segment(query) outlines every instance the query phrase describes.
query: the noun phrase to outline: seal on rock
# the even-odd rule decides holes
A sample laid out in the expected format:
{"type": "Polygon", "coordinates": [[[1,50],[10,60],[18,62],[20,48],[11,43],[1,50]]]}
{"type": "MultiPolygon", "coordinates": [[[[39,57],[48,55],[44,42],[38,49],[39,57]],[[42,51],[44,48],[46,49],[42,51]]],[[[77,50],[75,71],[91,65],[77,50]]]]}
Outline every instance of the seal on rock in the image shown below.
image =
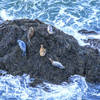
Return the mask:
{"type": "Polygon", "coordinates": [[[47,30],[49,34],[54,34],[53,29],[54,28],[50,25],[48,25],[47,30]]]}
{"type": "Polygon", "coordinates": [[[34,28],[32,27],[30,27],[27,35],[28,42],[31,44],[31,40],[30,42],[31,39],[34,35],[34,28]]]}
{"type": "Polygon", "coordinates": [[[21,40],[17,40],[17,42],[19,46],[23,53],[22,52],[22,56],[26,56],[26,46],[25,42],[21,40]]]}
{"type": "Polygon", "coordinates": [[[60,62],[56,61],[53,61],[50,57],[49,59],[53,66],[57,67],[61,69],[65,69],[65,68],[60,62]]]}
{"type": "Polygon", "coordinates": [[[46,52],[46,50],[43,46],[43,44],[41,44],[40,51],[40,56],[45,56],[46,52]]]}

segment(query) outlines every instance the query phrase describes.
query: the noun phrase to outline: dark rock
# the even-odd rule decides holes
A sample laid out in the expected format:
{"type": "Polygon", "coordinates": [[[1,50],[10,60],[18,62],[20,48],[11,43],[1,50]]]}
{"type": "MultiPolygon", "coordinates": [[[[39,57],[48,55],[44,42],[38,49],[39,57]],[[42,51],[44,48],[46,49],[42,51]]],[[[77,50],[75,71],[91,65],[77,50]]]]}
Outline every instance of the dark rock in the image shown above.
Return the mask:
{"type": "Polygon", "coordinates": [[[80,47],[76,39],[75,40],[72,36],[68,35],[54,27],[53,26],[54,34],[50,35],[47,32],[47,25],[41,22],[42,21],[35,20],[21,19],[23,20],[19,20],[9,21],[5,22],[0,25],[0,69],[6,70],[9,73],[13,75],[23,75],[21,74],[25,73],[29,74],[32,77],[36,78],[36,82],[33,84],[43,81],[48,81],[54,83],[60,83],[67,80],[71,75],[78,74],[86,77],[86,81],[87,80],[90,82],[100,82],[100,77],[99,79],[100,73],[100,54],[93,49],[89,47],[80,47]],[[26,57],[22,57],[21,51],[17,43],[18,38],[19,39],[22,40],[26,43],[27,47],[27,55],[26,57]],[[34,27],[35,31],[35,35],[34,36],[31,40],[31,46],[28,44],[27,35],[28,30],[30,26],[34,27]],[[52,58],[53,60],[61,62],[65,67],[65,69],[63,70],[55,67],[51,65],[51,63],[48,59],[48,57],[52,58]],[[39,55],[40,45],[43,44],[47,51],[46,56],[42,57],[39,55]]]}
{"type": "Polygon", "coordinates": [[[90,48],[91,47],[99,51],[100,51],[100,39],[90,38],[89,37],[86,41],[86,39],[82,40],[86,43],[89,43],[90,44],[90,48]]]}
{"type": "Polygon", "coordinates": [[[88,35],[90,35],[95,34],[93,35],[100,34],[94,31],[89,31],[85,29],[82,29],[78,31],[78,33],[88,35]]]}

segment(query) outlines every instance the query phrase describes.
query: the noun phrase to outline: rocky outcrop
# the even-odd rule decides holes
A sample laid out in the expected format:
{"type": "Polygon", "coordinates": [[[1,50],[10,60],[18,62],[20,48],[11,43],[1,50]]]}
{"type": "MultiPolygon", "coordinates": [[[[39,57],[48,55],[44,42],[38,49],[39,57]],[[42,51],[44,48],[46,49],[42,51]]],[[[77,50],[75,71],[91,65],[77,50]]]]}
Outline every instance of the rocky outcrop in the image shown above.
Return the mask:
{"type": "Polygon", "coordinates": [[[78,31],[78,33],[88,35],[93,35],[94,34],[95,35],[100,34],[94,31],[90,31],[85,29],[82,29],[78,31]]]}
{"type": "Polygon", "coordinates": [[[100,51],[100,39],[90,38],[89,37],[86,41],[86,39],[82,40],[86,43],[89,43],[91,45],[89,46],[100,51]]]}
{"type": "Polygon", "coordinates": [[[75,74],[78,74],[86,77],[86,80],[90,82],[100,82],[100,77],[99,79],[100,73],[100,53],[96,50],[92,48],[88,47],[83,47],[79,46],[79,45],[76,39],[75,39],[71,36],[66,34],[58,29],[57,30],[54,26],[53,28],[54,34],[49,35],[47,31],[47,24],[42,23],[41,21],[36,20],[20,19],[22,20],[5,21],[4,23],[0,24],[0,69],[6,70],[9,73],[13,75],[23,75],[21,74],[25,73],[29,74],[31,77],[35,77],[36,79],[36,83],[43,81],[48,81],[54,83],[60,83],[64,81],[67,81],[68,77],[75,74]],[[22,40],[26,43],[27,47],[27,54],[26,56],[22,56],[21,51],[17,43],[18,38],[19,39],[22,40]],[[52,66],[52,65],[48,58],[50,57],[54,60],[61,62],[64,65],[65,69],[60,69],[56,67],[52,66]],[[35,32],[34,38],[33,36],[31,40],[31,45],[28,44],[27,35],[28,31],[31,26],[34,28],[35,32]],[[45,56],[41,57],[39,53],[41,43],[42,44],[43,44],[46,49],[47,52],[45,56]]]}

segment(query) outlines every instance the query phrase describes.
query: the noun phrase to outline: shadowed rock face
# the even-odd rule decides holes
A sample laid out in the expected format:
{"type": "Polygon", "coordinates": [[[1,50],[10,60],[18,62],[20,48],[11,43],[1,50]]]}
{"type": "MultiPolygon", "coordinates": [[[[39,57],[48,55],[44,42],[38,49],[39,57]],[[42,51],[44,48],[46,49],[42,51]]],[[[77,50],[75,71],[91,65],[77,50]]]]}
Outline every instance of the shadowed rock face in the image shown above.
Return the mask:
{"type": "Polygon", "coordinates": [[[71,36],[66,34],[59,30],[54,27],[53,28],[54,34],[50,35],[48,34],[47,29],[47,25],[37,20],[36,20],[20,19],[22,20],[6,21],[0,25],[0,69],[6,70],[9,73],[13,75],[21,75],[24,73],[26,73],[36,78],[36,83],[40,82],[41,81],[48,81],[57,84],[67,80],[70,75],[78,74],[86,77],[86,80],[90,82],[100,82],[100,77],[99,79],[100,73],[100,53],[95,50],[89,47],[83,47],[79,46],[76,40],[71,36]],[[22,40],[26,43],[27,47],[27,56],[25,57],[22,56],[22,53],[17,43],[17,41],[18,39],[22,40]],[[34,36],[31,40],[31,45],[28,44],[27,35],[29,27],[33,26],[35,30],[35,34],[34,36]],[[51,65],[51,63],[48,58],[49,57],[53,59],[53,60],[61,62],[65,67],[63,70],[55,67],[51,65]],[[45,56],[43,57],[41,57],[39,53],[41,43],[42,44],[43,44],[46,49],[47,52],[45,56]]]}

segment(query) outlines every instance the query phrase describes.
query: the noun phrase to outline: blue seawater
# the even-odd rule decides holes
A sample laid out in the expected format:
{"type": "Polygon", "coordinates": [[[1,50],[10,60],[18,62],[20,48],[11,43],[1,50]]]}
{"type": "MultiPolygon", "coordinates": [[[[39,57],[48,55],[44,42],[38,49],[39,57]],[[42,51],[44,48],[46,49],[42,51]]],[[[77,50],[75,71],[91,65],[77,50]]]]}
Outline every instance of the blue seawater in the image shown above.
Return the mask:
{"type": "Polygon", "coordinates": [[[65,82],[62,82],[64,83],[58,85],[45,82],[41,83],[43,84],[39,84],[35,87],[31,87],[29,84],[33,82],[35,78],[30,78],[30,76],[26,74],[24,74],[21,76],[13,76],[2,70],[0,70],[0,72],[2,75],[0,77],[0,100],[100,100],[100,85],[92,84],[86,82],[84,77],[78,75],[74,75],[69,77],[69,83],[65,82]]]}
{"type": "MultiPolygon", "coordinates": [[[[87,44],[82,41],[82,39],[88,39],[89,36],[82,35],[78,33],[78,30],[83,29],[93,30],[100,33],[100,0],[0,0],[0,22],[1,24],[3,20],[10,20],[26,18],[31,19],[36,19],[36,18],[48,24],[50,24],[60,29],[66,33],[71,35],[75,37],[78,41],[81,46],[85,45],[87,44]]],[[[29,83],[34,82],[35,76],[32,80],[29,75],[24,74],[23,76],[13,76],[2,70],[0,70],[0,71],[3,75],[0,76],[0,100],[100,100],[100,84],[93,84],[86,82],[85,78],[81,76],[77,75],[72,75],[74,76],[69,77],[70,83],[64,82],[61,84],[57,85],[49,83],[44,82],[43,84],[40,84],[35,87],[33,87],[29,86],[29,83]]],[[[96,38],[100,38],[100,35],[91,35],[90,37],[96,38]]]]}
{"type": "MultiPolygon", "coordinates": [[[[35,19],[37,18],[44,22],[48,24],[51,24],[56,27],[62,30],[66,33],[74,36],[78,41],[80,45],[87,45],[81,40],[89,38],[87,37],[89,36],[79,35],[77,31],[81,29],[85,29],[92,30],[96,31],[100,33],[100,0],[0,0],[0,19],[7,20],[12,19],[19,19],[24,18],[35,19]]],[[[100,38],[100,35],[96,36],[99,38],[100,38]]],[[[94,37],[93,35],[92,37],[94,37]]]]}

